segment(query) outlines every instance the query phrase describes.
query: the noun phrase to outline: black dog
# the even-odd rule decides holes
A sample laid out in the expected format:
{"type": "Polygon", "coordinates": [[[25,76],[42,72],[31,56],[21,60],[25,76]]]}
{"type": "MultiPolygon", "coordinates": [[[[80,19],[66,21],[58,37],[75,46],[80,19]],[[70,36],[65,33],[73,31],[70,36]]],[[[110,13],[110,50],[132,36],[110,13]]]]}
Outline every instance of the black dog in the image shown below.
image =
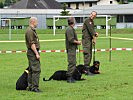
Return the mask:
{"type": "Polygon", "coordinates": [[[28,76],[28,71],[29,73],[28,69],[28,67],[24,72],[19,78],[16,83],[16,90],[26,90],[26,89],[28,86],[28,80],[27,82],[28,76]]]}
{"type": "Polygon", "coordinates": [[[94,65],[90,67],[89,70],[91,73],[96,74],[100,74],[99,70],[100,64],[100,62],[98,61],[94,61],[93,64],[94,65]]]}
{"type": "MultiPolygon", "coordinates": [[[[48,80],[45,80],[45,78],[43,78],[43,81],[49,81],[53,79],[54,80],[67,80],[66,72],[68,71],[62,70],[58,70],[60,71],[56,71],[48,80]]],[[[78,65],[75,70],[73,76],[74,79],[77,80],[83,80],[81,78],[82,74],[86,74],[87,72],[87,70],[85,66],[83,65],[78,65]]]]}

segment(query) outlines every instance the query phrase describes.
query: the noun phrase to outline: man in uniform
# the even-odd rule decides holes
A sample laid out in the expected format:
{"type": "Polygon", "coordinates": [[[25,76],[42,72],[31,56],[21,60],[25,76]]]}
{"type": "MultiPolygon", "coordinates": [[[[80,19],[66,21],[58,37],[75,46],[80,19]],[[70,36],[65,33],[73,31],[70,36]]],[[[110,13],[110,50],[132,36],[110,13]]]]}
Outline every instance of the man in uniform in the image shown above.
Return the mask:
{"type": "Polygon", "coordinates": [[[67,52],[68,64],[67,79],[67,82],[70,83],[74,83],[75,81],[73,77],[73,74],[76,68],[76,53],[77,45],[80,45],[81,43],[81,41],[78,41],[77,37],[77,33],[76,35],[74,27],[75,23],[75,19],[73,17],[69,17],[71,18],[68,18],[68,25],[69,25],[66,30],[65,36],[66,40],[65,43],[66,41],[66,48],[67,52]]]}
{"type": "Polygon", "coordinates": [[[96,18],[97,12],[93,11],[92,11],[89,18],[87,18],[84,22],[82,32],[82,41],[83,49],[84,53],[83,51],[84,59],[84,65],[87,67],[89,67],[91,62],[92,56],[92,42],[95,46],[96,41],[96,37],[98,37],[98,33],[96,31],[95,33],[94,24],[93,20],[96,18]]]}
{"type": "Polygon", "coordinates": [[[40,56],[39,52],[40,46],[39,39],[36,32],[35,28],[37,27],[38,23],[38,21],[36,17],[31,17],[29,20],[29,26],[26,31],[25,36],[26,45],[28,50],[27,51],[27,56],[29,63],[29,67],[28,82],[28,89],[29,91],[40,92],[39,87],[39,79],[41,70],[40,65],[40,56]]]}

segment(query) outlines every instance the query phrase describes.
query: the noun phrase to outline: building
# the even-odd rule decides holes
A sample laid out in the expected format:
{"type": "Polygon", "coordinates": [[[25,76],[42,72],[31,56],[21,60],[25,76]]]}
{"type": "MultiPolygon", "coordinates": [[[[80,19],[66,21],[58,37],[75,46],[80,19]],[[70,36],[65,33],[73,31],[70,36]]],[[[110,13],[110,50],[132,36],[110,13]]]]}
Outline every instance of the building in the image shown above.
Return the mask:
{"type": "Polygon", "coordinates": [[[62,8],[61,4],[54,0],[20,0],[19,2],[15,3],[15,4],[10,6],[9,8],[12,9],[61,9],[62,8]]]}
{"type": "MultiPolygon", "coordinates": [[[[11,9],[0,9],[0,18],[25,18],[29,17],[28,18],[33,16],[38,18],[38,23],[39,21],[38,28],[42,29],[53,28],[53,16],[57,16],[61,15],[62,9],[60,9],[60,6],[55,5],[54,6],[52,9],[52,3],[54,4],[54,1],[57,3],[55,0],[22,0],[19,2],[18,2],[14,5],[9,8],[13,8],[11,9]],[[22,4],[26,5],[25,7],[21,7],[18,5],[24,5],[22,4]],[[29,3],[33,3],[32,6],[27,6],[31,4],[29,3]],[[42,4],[44,8],[42,10],[42,4]],[[45,1],[45,5],[44,6],[44,1],[45,1]],[[51,8],[48,7],[50,6],[51,8]],[[38,6],[35,6],[36,5],[38,6]],[[33,8],[30,8],[31,7],[33,8]],[[55,7],[57,8],[54,8],[55,7]]],[[[83,25],[82,24],[84,19],[82,18],[86,16],[88,16],[91,12],[92,11],[97,11],[98,15],[112,15],[113,17],[113,26],[117,28],[133,28],[133,5],[131,4],[119,4],[121,5],[114,4],[104,5],[104,3],[102,3],[103,5],[100,4],[100,1],[103,2],[106,0],[97,0],[97,2],[94,2],[98,4],[99,5],[92,5],[94,6],[87,8],[89,9],[68,9],[66,10],[71,12],[69,13],[74,16],[80,16],[78,17],[76,17],[77,24],[83,25]],[[81,15],[82,17],[80,17],[81,15]]],[[[62,28],[67,25],[66,19],[64,20],[59,20],[62,22],[57,22],[56,24],[57,28],[61,29],[62,28]]],[[[101,22],[97,21],[96,23],[104,28],[105,28],[105,18],[104,21],[101,22]]],[[[78,1],[79,0],[76,0],[73,1],[78,1]]],[[[110,3],[109,0],[108,2],[110,3]]],[[[92,0],[94,1],[96,0],[92,0]]],[[[25,25],[27,25],[26,23],[25,25]]],[[[22,24],[21,26],[23,26],[22,24]]],[[[107,0],[106,1],[107,3],[107,0]]]]}
{"type": "Polygon", "coordinates": [[[118,5],[97,5],[85,10],[79,11],[74,14],[83,15],[81,14],[87,15],[93,11],[93,10],[97,11],[98,15],[111,15],[116,17],[117,19],[116,29],[117,28],[133,28],[133,5],[131,4],[122,4],[118,5]]]}
{"type": "Polygon", "coordinates": [[[68,7],[69,7],[73,9],[86,9],[93,6],[94,5],[96,5],[99,0],[55,0],[61,3],[66,3],[68,7]]]}
{"type": "MultiPolygon", "coordinates": [[[[38,28],[43,29],[47,29],[48,27],[47,23],[48,24],[50,24],[46,21],[48,20],[46,19],[53,18],[53,16],[59,16],[61,13],[62,9],[0,9],[0,19],[3,18],[1,19],[6,18],[4,19],[13,18],[20,17],[24,18],[29,17],[37,17],[38,19],[38,24],[39,22],[38,27],[38,28]]],[[[70,9],[67,11],[70,11],[70,14],[74,14],[72,13],[77,12],[77,10],[70,9]]]]}
{"type": "Polygon", "coordinates": [[[69,7],[73,9],[87,9],[95,5],[114,5],[118,4],[117,0],[55,0],[61,3],[66,3],[68,7],[69,7]]]}
{"type": "Polygon", "coordinates": [[[3,27],[4,28],[9,27],[9,23],[10,25],[9,21],[10,19],[11,23],[11,29],[24,29],[28,27],[29,25],[29,21],[30,17],[14,17],[8,18],[10,17],[6,18],[1,18],[2,20],[0,24],[1,24],[0,27],[2,28],[3,27]]]}
{"type": "Polygon", "coordinates": [[[97,5],[117,5],[120,4],[116,1],[118,0],[99,0],[101,1],[97,2],[97,5]]]}

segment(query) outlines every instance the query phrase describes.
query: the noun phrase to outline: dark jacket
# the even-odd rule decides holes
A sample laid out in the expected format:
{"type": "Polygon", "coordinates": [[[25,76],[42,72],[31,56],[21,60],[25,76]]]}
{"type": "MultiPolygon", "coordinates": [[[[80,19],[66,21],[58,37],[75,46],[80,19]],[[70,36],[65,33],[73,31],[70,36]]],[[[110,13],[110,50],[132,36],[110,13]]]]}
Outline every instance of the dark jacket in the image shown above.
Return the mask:
{"type": "Polygon", "coordinates": [[[75,33],[75,29],[73,27],[69,26],[68,26],[66,30],[65,36],[66,40],[65,42],[66,44],[66,50],[71,49],[77,49],[77,44],[74,43],[74,40],[79,40],[77,38],[77,34],[75,33]]]}
{"type": "Polygon", "coordinates": [[[32,27],[29,26],[26,31],[25,36],[26,45],[28,49],[31,49],[31,45],[34,44],[35,44],[36,48],[39,49],[40,47],[39,39],[37,35],[36,30],[32,27]]]}
{"type": "Polygon", "coordinates": [[[95,31],[94,27],[94,23],[92,19],[88,18],[84,21],[82,32],[82,39],[89,38],[91,38],[92,39],[96,32],[95,31]]]}

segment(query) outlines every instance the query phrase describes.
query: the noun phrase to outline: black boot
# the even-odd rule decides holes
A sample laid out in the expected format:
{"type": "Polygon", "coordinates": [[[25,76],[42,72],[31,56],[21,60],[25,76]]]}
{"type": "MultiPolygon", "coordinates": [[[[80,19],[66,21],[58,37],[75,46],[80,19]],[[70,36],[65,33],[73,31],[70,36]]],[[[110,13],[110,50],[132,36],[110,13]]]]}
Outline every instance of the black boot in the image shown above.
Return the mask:
{"type": "Polygon", "coordinates": [[[75,83],[76,82],[74,78],[72,77],[68,77],[67,80],[68,83],[75,83]]]}
{"type": "Polygon", "coordinates": [[[31,89],[31,91],[36,92],[43,92],[37,88],[33,88],[35,89],[31,89]]]}

